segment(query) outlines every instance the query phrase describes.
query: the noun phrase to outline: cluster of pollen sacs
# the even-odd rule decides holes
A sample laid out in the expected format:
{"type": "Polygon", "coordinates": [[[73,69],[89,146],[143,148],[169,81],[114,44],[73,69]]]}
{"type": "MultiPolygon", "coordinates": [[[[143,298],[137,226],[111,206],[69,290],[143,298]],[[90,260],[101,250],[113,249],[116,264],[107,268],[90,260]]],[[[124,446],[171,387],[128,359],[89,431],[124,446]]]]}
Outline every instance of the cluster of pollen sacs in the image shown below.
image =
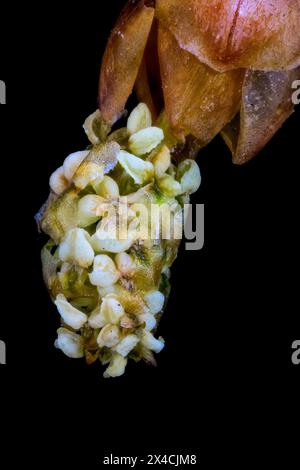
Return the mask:
{"type": "MultiPolygon", "coordinates": [[[[147,211],[152,204],[171,208],[172,221],[183,219],[183,207],[189,200],[189,195],[197,190],[201,181],[199,168],[193,160],[186,160],[177,165],[172,162],[172,151],[166,143],[163,129],[152,125],[150,110],[141,102],[129,115],[126,126],[103,137],[101,116],[98,110],[86,119],[84,127],[91,144],[86,150],[73,153],[66,158],[63,165],[50,176],[51,194],[40,216],[40,226],[50,237],[42,252],[44,279],[61,318],[61,326],[58,330],[55,346],[71,358],[85,358],[89,364],[99,360],[106,368],[104,377],[117,377],[124,373],[128,358],[138,361],[142,359],[155,365],[154,353],[158,353],[164,348],[164,340],[156,335],[157,325],[166,303],[170,288],[170,268],[177,254],[180,241],[172,236],[168,239],[141,236],[138,227],[140,214],[135,211],[135,203],[143,204],[147,211]],[[127,237],[108,237],[105,229],[109,224],[110,213],[109,208],[118,208],[120,204],[126,204],[128,215],[127,237]]],[[[157,224],[164,224],[163,216],[157,224]]],[[[161,234],[160,225],[156,233],[161,234]]]]}

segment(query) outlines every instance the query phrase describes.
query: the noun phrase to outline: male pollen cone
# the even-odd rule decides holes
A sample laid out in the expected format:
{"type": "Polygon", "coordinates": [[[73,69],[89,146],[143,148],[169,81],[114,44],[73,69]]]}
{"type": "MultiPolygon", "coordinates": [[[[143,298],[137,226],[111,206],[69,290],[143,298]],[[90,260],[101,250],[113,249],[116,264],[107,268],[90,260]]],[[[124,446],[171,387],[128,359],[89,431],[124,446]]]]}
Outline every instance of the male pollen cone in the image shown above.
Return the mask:
{"type": "Polygon", "coordinates": [[[108,41],[101,66],[99,96],[99,108],[105,120],[112,124],[123,112],[128,98],[134,88],[140,100],[146,102],[155,116],[165,111],[170,129],[175,137],[192,136],[197,140],[199,149],[207,144],[220,132],[232,152],[234,163],[241,164],[253,158],[267,143],[293,112],[292,85],[295,80],[300,79],[300,0],[158,0],[154,1],[130,0],[126,4],[108,41]]]}

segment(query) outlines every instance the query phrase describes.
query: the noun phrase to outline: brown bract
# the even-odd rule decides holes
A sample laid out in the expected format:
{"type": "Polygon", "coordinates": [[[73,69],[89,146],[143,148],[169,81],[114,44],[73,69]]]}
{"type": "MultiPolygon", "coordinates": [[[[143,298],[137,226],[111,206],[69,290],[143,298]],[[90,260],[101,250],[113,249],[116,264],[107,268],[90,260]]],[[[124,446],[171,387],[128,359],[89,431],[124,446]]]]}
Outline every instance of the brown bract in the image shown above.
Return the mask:
{"type": "Polygon", "coordinates": [[[149,77],[147,68],[147,64],[145,58],[142,61],[137,78],[135,85],[135,90],[136,94],[140,101],[141,102],[146,103],[154,119],[157,117],[157,111],[156,106],[154,102],[154,99],[150,85],[149,77]]]}
{"type": "Polygon", "coordinates": [[[138,99],[148,104],[154,119],[160,114],[159,121],[165,121],[163,128],[168,129],[167,137],[175,151],[178,143],[185,149],[184,141],[193,143],[193,148],[202,148],[220,131],[233,154],[233,161],[239,164],[244,163],[256,155],[273,136],[293,111],[292,94],[292,81],[300,78],[300,0],[159,0],[153,1],[129,0],[120,17],[110,37],[103,59],[100,81],[100,108],[104,119],[112,123],[119,117],[134,86],[138,99]]]}
{"type": "Polygon", "coordinates": [[[103,117],[107,122],[112,123],[116,121],[124,109],[127,100],[132,91],[141,63],[154,15],[154,9],[146,6],[144,1],[129,1],[121,13],[116,25],[111,34],[103,57],[100,77],[99,100],[99,106],[103,117]]]}
{"type": "Polygon", "coordinates": [[[199,61],[191,54],[180,48],[174,36],[166,28],[160,27],[159,32],[159,52],[162,82],[165,101],[165,109],[171,125],[175,133],[182,131],[185,135],[192,134],[204,145],[208,144],[238,112],[241,98],[242,87],[245,71],[240,69],[223,73],[219,73],[199,61]]]}
{"type": "Polygon", "coordinates": [[[158,18],[176,37],[180,46],[194,55],[201,61],[219,71],[229,70],[242,67],[263,70],[271,70],[283,68],[292,68],[300,64],[300,0],[157,0],[156,7],[156,14],[158,18]]]}
{"type": "Polygon", "coordinates": [[[139,100],[147,104],[152,114],[153,120],[157,118],[164,105],[164,102],[162,88],[158,50],[158,32],[159,22],[154,18],[151,30],[148,38],[147,45],[145,49],[143,61],[135,85],[135,91],[139,100]]]}
{"type": "Polygon", "coordinates": [[[242,96],[242,103],[240,112],[232,122],[226,126],[222,132],[222,136],[232,152],[233,156],[233,162],[237,164],[242,164],[254,157],[269,141],[292,113],[294,108],[291,97],[292,84],[295,79],[300,77],[300,68],[290,71],[275,71],[271,72],[253,71],[248,70],[245,77],[242,96]]]}

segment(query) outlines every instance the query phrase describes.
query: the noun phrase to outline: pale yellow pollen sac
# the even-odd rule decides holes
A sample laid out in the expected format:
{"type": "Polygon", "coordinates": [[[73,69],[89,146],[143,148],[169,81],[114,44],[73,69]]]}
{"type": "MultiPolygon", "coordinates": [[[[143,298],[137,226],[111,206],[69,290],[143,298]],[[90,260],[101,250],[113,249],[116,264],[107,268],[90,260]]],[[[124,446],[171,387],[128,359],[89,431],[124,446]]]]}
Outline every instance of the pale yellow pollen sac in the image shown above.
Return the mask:
{"type": "Polygon", "coordinates": [[[153,314],[149,313],[144,313],[138,316],[138,321],[139,319],[140,323],[145,323],[145,329],[148,331],[152,331],[155,327],[157,323],[157,322],[153,314]]]}
{"type": "Polygon", "coordinates": [[[100,298],[103,298],[110,294],[117,295],[118,295],[119,291],[118,288],[118,284],[114,284],[106,287],[97,287],[97,290],[100,298]]]}
{"type": "Polygon", "coordinates": [[[158,291],[152,291],[146,294],[144,298],[146,303],[146,304],[150,310],[150,312],[154,315],[158,313],[162,310],[164,305],[165,299],[164,295],[161,292],[157,290],[158,291]]]}
{"type": "Polygon", "coordinates": [[[165,175],[159,178],[157,178],[157,184],[161,192],[170,198],[175,197],[183,193],[183,191],[180,183],[177,181],[171,176],[167,174],[165,174],[165,175]]]}
{"type": "Polygon", "coordinates": [[[139,338],[135,335],[134,334],[130,334],[126,336],[113,348],[113,349],[122,356],[125,357],[132,351],[139,342],[139,338]]]}
{"type": "Polygon", "coordinates": [[[119,234],[119,228],[117,224],[116,218],[112,217],[104,217],[100,222],[97,227],[95,234],[91,238],[91,242],[94,249],[97,253],[105,252],[114,253],[118,253],[126,251],[131,247],[135,240],[130,236],[129,230],[125,235],[123,232],[119,234]]]}
{"type": "Polygon", "coordinates": [[[64,323],[76,330],[80,329],[87,321],[87,315],[82,312],[71,305],[67,300],[63,294],[58,294],[54,302],[59,312],[64,323]]]}
{"type": "Polygon", "coordinates": [[[77,359],[75,358],[80,358],[84,357],[84,347],[83,340],[80,334],[75,333],[65,328],[59,328],[57,331],[58,336],[54,344],[56,348],[61,350],[67,357],[77,359]]]}
{"type": "Polygon", "coordinates": [[[99,165],[91,161],[84,161],[79,167],[76,172],[73,178],[73,181],[76,187],[81,190],[85,189],[89,185],[94,185],[98,184],[102,181],[104,174],[104,169],[102,165],[99,165]]]}
{"type": "Polygon", "coordinates": [[[123,150],[120,150],[118,154],[118,161],[123,168],[133,179],[135,183],[141,185],[147,183],[150,179],[154,177],[154,168],[152,163],[144,160],[134,155],[123,150]]]}
{"type": "Polygon", "coordinates": [[[79,200],[78,207],[78,225],[83,228],[95,223],[100,219],[99,209],[105,201],[102,197],[93,194],[89,194],[84,196],[79,200]]]}
{"type": "Polygon", "coordinates": [[[121,317],[123,317],[125,313],[124,309],[117,296],[113,294],[109,294],[104,298],[102,300],[101,308],[101,312],[104,317],[108,323],[115,324],[119,324],[121,317]]]}
{"type": "Polygon", "coordinates": [[[119,326],[115,325],[108,324],[102,328],[97,338],[97,342],[100,348],[105,347],[111,348],[117,345],[117,344],[120,340],[120,331],[119,326]]]}
{"type": "Polygon", "coordinates": [[[108,367],[104,373],[103,375],[105,378],[114,377],[118,377],[124,374],[127,363],[127,358],[125,358],[116,352],[113,354],[108,367]]]}
{"type": "Polygon", "coordinates": [[[99,123],[101,119],[101,114],[98,108],[94,113],[90,114],[86,119],[83,125],[84,130],[90,142],[95,145],[101,142],[100,141],[98,134],[97,136],[97,127],[99,127],[99,123]]]}
{"type": "Polygon", "coordinates": [[[132,193],[125,196],[121,196],[119,199],[120,203],[129,204],[129,205],[137,203],[144,203],[149,200],[149,190],[150,192],[153,186],[151,182],[145,186],[132,193]]]}
{"type": "Polygon", "coordinates": [[[63,167],[61,166],[52,173],[49,180],[49,185],[53,192],[57,195],[59,195],[63,193],[69,186],[69,182],[65,176],[63,167]]]}
{"type": "Polygon", "coordinates": [[[151,161],[154,166],[155,172],[155,176],[159,178],[163,176],[167,171],[171,164],[171,156],[169,148],[165,145],[163,145],[154,156],[151,161]]]}
{"type": "Polygon", "coordinates": [[[128,145],[129,149],[134,155],[141,156],[149,153],[159,145],[163,141],[164,137],[164,133],[162,129],[157,127],[150,127],[143,129],[130,136],[128,145]]]}
{"type": "Polygon", "coordinates": [[[104,239],[100,237],[97,237],[97,231],[92,237],[92,245],[94,248],[96,252],[102,252],[119,253],[123,251],[127,251],[132,245],[134,242],[133,238],[129,238],[124,240],[104,239]]]}
{"type": "Polygon", "coordinates": [[[115,262],[118,270],[124,276],[130,276],[134,273],[135,269],[135,264],[132,258],[128,253],[122,252],[123,253],[118,253],[115,258],[115,262]]]}
{"type": "Polygon", "coordinates": [[[141,338],[141,344],[148,349],[156,353],[159,353],[164,347],[164,341],[161,337],[157,340],[149,331],[143,330],[141,338]]]}
{"type": "Polygon", "coordinates": [[[76,228],[69,231],[66,237],[59,247],[58,251],[58,255],[61,260],[65,262],[75,263],[84,268],[88,267],[93,263],[94,257],[94,251],[90,243],[91,239],[89,234],[84,229],[76,228]]]}
{"type": "Polygon", "coordinates": [[[88,319],[88,323],[91,328],[96,329],[101,328],[107,324],[108,323],[106,318],[101,310],[101,306],[99,305],[92,311],[88,319]]]}
{"type": "Polygon", "coordinates": [[[144,246],[146,244],[144,243],[151,241],[150,238],[150,233],[149,222],[148,224],[149,219],[148,214],[146,218],[144,215],[146,214],[141,214],[138,216],[129,223],[128,229],[128,233],[130,237],[136,241],[138,240],[143,241],[144,246]]]}
{"type": "Polygon", "coordinates": [[[120,275],[113,260],[109,256],[104,254],[101,254],[94,257],[93,270],[89,275],[90,280],[91,284],[97,286],[102,287],[106,287],[116,283],[119,279],[120,275]]]}
{"type": "Polygon", "coordinates": [[[96,192],[99,196],[101,196],[106,199],[114,199],[119,197],[119,187],[116,181],[112,178],[106,175],[105,175],[100,183],[99,183],[93,186],[96,192]]]}
{"type": "Polygon", "coordinates": [[[107,201],[103,198],[101,197],[102,201],[103,201],[97,208],[96,215],[103,219],[97,225],[96,229],[101,228],[105,222],[106,227],[108,225],[107,222],[108,220],[112,221],[116,226],[117,214],[115,208],[115,207],[112,203],[107,201]]]}
{"type": "Polygon", "coordinates": [[[132,135],[145,128],[151,127],[152,123],[152,120],[151,113],[147,105],[143,103],[141,103],[137,106],[136,106],[130,114],[127,121],[127,129],[129,134],[132,135]]]}
{"type": "Polygon", "coordinates": [[[183,193],[192,194],[197,191],[201,184],[201,175],[200,170],[196,162],[190,159],[187,159],[179,164],[176,177],[178,181],[180,181],[183,193]]]}
{"type": "Polygon", "coordinates": [[[66,157],[63,164],[63,168],[66,179],[70,182],[71,182],[77,170],[83,161],[87,156],[89,154],[89,150],[85,150],[83,151],[79,151],[72,153],[66,157]]]}

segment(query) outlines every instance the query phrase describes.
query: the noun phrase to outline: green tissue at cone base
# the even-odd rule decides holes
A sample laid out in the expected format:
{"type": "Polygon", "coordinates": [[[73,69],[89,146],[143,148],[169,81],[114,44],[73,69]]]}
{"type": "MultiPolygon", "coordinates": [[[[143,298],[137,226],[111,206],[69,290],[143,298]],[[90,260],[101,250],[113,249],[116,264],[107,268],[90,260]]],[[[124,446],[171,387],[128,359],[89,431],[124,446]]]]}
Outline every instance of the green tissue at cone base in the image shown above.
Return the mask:
{"type": "Polygon", "coordinates": [[[73,153],[66,158],[62,166],[50,176],[51,193],[47,201],[37,216],[39,228],[51,237],[42,250],[43,278],[61,318],[61,326],[58,330],[55,346],[71,358],[85,357],[88,365],[98,360],[107,367],[104,373],[104,377],[116,377],[123,374],[129,357],[136,361],[143,360],[150,364],[156,364],[154,355],[164,348],[164,340],[156,335],[157,327],[170,292],[170,269],[177,255],[180,240],[172,234],[167,240],[161,235],[165,217],[158,218],[155,232],[159,235],[153,240],[148,230],[143,239],[139,230],[142,223],[143,211],[139,212],[135,210],[137,204],[142,204],[148,215],[153,204],[157,204],[160,211],[167,206],[170,210],[172,224],[183,220],[183,204],[189,202],[189,195],[197,190],[201,182],[200,170],[194,160],[188,159],[176,166],[172,158],[177,149],[170,148],[165,137],[165,129],[152,124],[150,110],[141,102],[129,116],[127,126],[111,133],[108,127],[102,121],[99,110],[88,117],[84,124],[84,128],[91,144],[87,150],[73,153]],[[110,211],[118,207],[119,202],[126,205],[128,215],[127,237],[113,239],[105,235],[104,227],[110,222],[110,211]]]}

